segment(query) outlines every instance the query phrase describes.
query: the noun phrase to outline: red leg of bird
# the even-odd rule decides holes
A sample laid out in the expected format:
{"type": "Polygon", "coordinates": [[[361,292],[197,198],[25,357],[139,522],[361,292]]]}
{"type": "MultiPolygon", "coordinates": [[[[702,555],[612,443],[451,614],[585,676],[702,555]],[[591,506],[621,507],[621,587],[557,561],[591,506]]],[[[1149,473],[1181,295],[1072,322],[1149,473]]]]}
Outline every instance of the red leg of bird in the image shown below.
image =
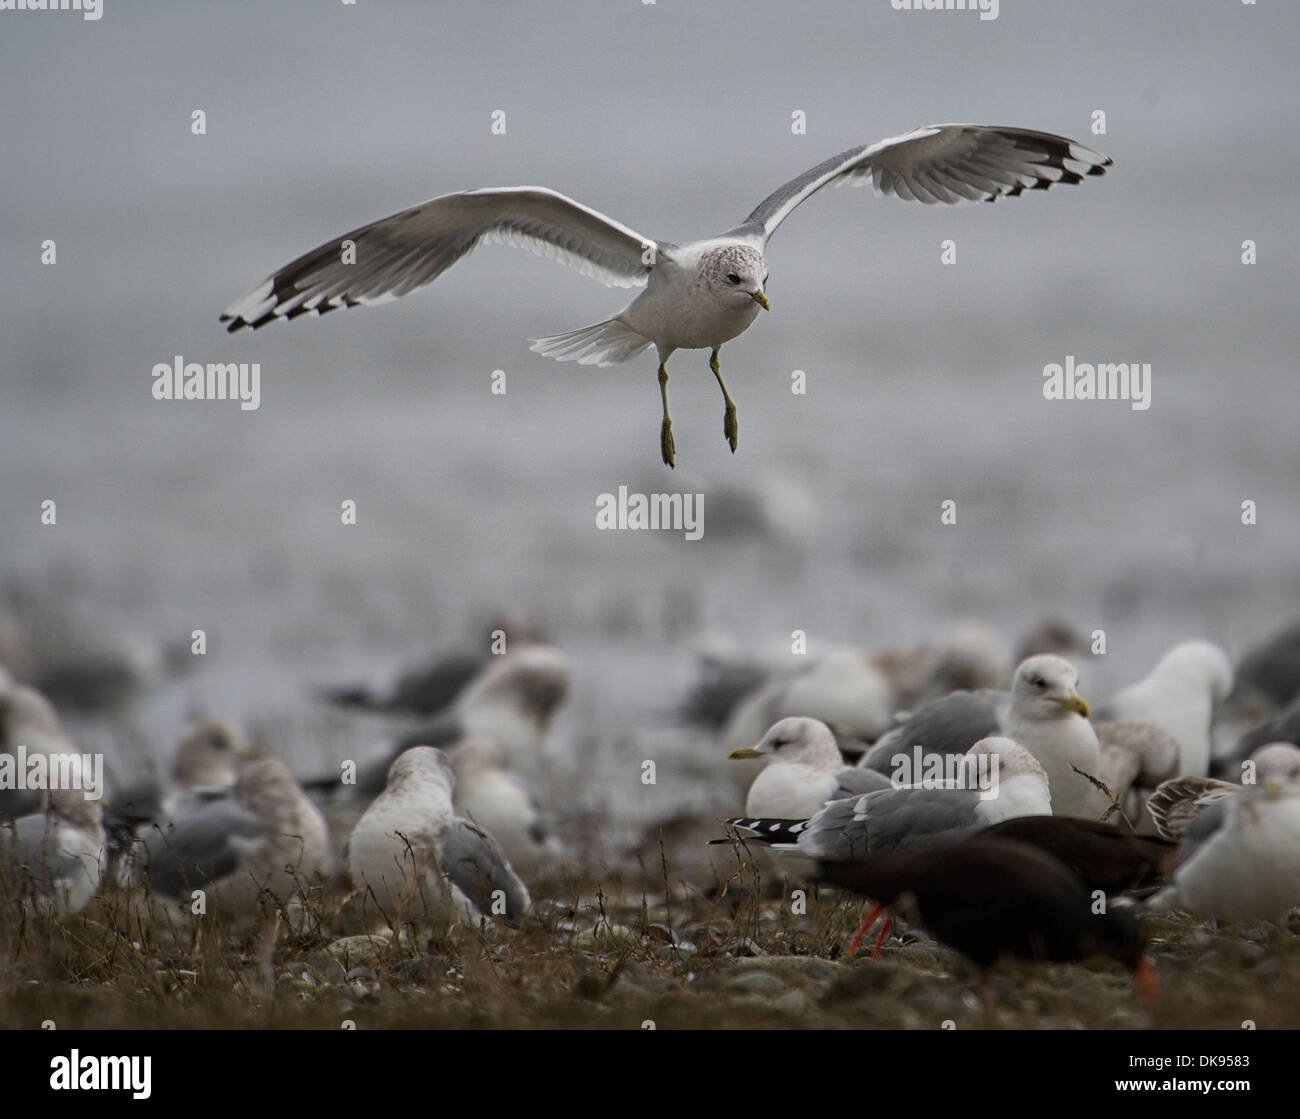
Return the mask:
{"type": "Polygon", "coordinates": [[[886,914],[885,918],[877,938],[871,957],[873,962],[878,958],[882,945],[892,925],[892,915],[886,914]]]}
{"type": "Polygon", "coordinates": [[[1158,982],[1154,965],[1149,957],[1143,956],[1139,960],[1134,970],[1138,987],[1141,993],[1148,1003],[1153,1004],[1158,1000],[1158,982]]]}
{"type": "Polygon", "coordinates": [[[853,955],[856,951],[863,937],[875,922],[881,912],[883,907],[877,904],[870,912],[868,916],[861,926],[849,947],[849,956],[853,955]]]}

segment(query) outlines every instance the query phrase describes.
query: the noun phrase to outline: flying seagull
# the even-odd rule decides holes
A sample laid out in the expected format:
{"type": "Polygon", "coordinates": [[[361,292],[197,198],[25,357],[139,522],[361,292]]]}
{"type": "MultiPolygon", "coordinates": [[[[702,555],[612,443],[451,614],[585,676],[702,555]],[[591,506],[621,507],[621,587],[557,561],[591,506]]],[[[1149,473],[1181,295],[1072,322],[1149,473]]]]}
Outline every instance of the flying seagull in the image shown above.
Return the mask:
{"type": "Polygon", "coordinates": [[[627,361],[652,344],[656,347],[662,403],[661,452],[665,465],[674,466],[675,448],[667,402],[667,361],[676,349],[711,349],[710,366],[725,399],[724,434],[734,454],[738,435],[736,409],[720,374],[719,347],[748,328],[762,309],[768,309],[765,249],[770,236],[793,210],[823,186],[872,182],[878,192],[928,204],[988,201],[1104,173],[1111,160],[1066,137],[1025,129],[964,124],[926,126],[870,145],[854,147],[816,165],[772,192],[736,227],[716,237],[680,244],[650,238],[551,189],[531,186],[475,189],[440,196],[335,238],[281,268],[221,314],[231,332],[305,314],[320,315],[339,307],[386,303],[430,282],[481,242],[511,244],[557,260],[609,286],[646,288],[614,317],[580,329],[534,340],[532,350],[559,360],[602,366],[627,361]]]}

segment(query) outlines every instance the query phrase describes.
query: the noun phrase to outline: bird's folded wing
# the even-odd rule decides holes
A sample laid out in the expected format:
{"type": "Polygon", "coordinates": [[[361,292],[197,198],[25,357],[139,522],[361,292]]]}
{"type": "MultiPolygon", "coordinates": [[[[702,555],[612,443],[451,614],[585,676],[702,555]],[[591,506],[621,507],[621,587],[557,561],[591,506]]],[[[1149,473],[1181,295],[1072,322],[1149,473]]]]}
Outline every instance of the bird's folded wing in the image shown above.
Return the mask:
{"type": "Polygon", "coordinates": [[[231,798],[207,804],[188,817],[166,825],[153,828],[146,834],[143,851],[137,850],[137,869],[157,892],[175,897],[210,884],[238,871],[254,853],[262,849],[264,841],[259,820],[231,798]]]}
{"type": "Polygon", "coordinates": [[[1241,786],[1195,775],[1165,781],[1158,786],[1149,798],[1147,806],[1159,834],[1166,839],[1181,840],[1191,824],[1211,803],[1240,794],[1241,786]]]}
{"type": "Polygon", "coordinates": [[[1004,706],[1003,694],[986,691],[974,692],[958,691],[921,706],[901,724],[884,735],[867,752],[858,765],[888,774],[894,769],[894,757],[899,754],[911,761],[915,746],[921,746],[924,757],[933,754],[964,754],[977,740],[1001,733],[1000,707],[1004,706]]]}
{"type": "Polygon", "coordinates": [[[503,916],[507,924],[517,925],[530,903],[527,889],[515,873],[498,841],[467,819],[459,818],[452,822],[442,837],[439,846],[439,862],[442,870],[483,915],[492,913],[493,895],[500,891],[504,899],[506,912],[503,916]]]}
{"type": "Polygon", "coordinates": [[[538,186],[471,190],[438,197],[337,237],[286,265],[226,310],[221,317],[233,331],[303,314],[323,314],[338,307],[389,302],[430,282],[481,242],[510,244],[555,259],[609,286],[633,287],[644,283],[659,246],[656,242],[559,193],[538,186]]]}
{"type": "Polygon", "coordinates": [[[856,797],[866,793],[892,788],[892,783],[890,777],[874,769],[858,768],[846,768],[836,773],[833,778],[833,790],[828,800],[838,800],[848,797],[856,797]]]}
{"type": "Polygon", "coordinates": [[[920,847],[950,843],[976,831],[983,824],[976,813],[978,794],[969,789],[936,787],[891,790],[869,794],[858,801],[854,819],[865,834],[868,852],[877,853],[902,848],[920,847]]]}
{"type": "Polygon", "coordinates": [[[1027,189],[1045,189],[1057,183],[1078,183],[1086,175],[1101,175],[1112,160],[1062,136],[1025,129],[964,124],[944,124],[923,127],[908,133],[840,153],[789,181],[764,199],[732,234],[752,236],[763,243],[798,205],[826,185],[862,185],[869,181],[882,193],[931,204],[994,200],[1002,196],[1017,196],[1027,189]]]}
{"type": "Polygon", "coordinates": [[[797,838],[801,850],[814,858],[841,861],[846,861],[864,856],[868,853],[866,828],[855,817],[859,798],[850,797],[830,802],[807,823],[797,838]]]}

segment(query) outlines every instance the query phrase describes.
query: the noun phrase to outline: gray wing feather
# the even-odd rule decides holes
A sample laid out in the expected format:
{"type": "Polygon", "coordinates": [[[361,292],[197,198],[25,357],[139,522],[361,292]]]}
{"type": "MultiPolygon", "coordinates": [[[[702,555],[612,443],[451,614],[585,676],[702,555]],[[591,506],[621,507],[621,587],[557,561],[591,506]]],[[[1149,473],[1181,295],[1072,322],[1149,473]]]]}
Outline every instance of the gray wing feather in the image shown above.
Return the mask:
{"type": "Polygon", "coordinates": [[[555,191],[535,186],[472,190],[440,196],[334,238],[283,267],[221,314],[230,332],[304,314],[323,314],[338,307],[386,303],[430,282],[481,243],[503,243],[548,256],[610,286],[631,287],[644,283],[659,243],[555,191]],[[355,244],[355,263],[343,264],[341,244],[346,240],[355,244]]]}
{"type": "Polygon", "coordinates": [[[1227,758],[1221,760],[1215,768],[1223,776],[1239,782],[1241,775],[1239,764],[1247,759],[1256,748],[1274,741],[1290,742],[1300,744],[1300,699],[1298,699],[1273,720],[1262,724],[1245,733],[1240,739],[1227,758]]]}
{"type": "Polygon", "coordinates": [[[258,819],[239,805],[232,797],[204,804],[188,817],[152,828],[142,840],[143,851],[137,854],[139,868],[157,892],[170,897],[182,897],[197,888],[202,888],[238,870],[250,851],[262,838],[258,819]]]}
{"type": "Polygon", "coordinates": [[[1078,183],[1087,175],[1100,175],[1113,161],[1062,136],[1025,129],[963,124],[925,126],[905,134],[842,152],[789,181],[763,200],[732,235],[748,235],[764,243],[791,211],[826,185],[864,185],[869,179],[880,193],[927,204],[984,201],[1021,194],[1025,189],[1045,189],[1057,183],[1078,183]]]}
{"type": "Polygon", "coordinates": [[[968,789],[921,788],[917,789],[892,789],[887,792],[870,794],[859,801],[857,814],[863,818],[869,852],[876,853],[901,848],[921,847],[949,843],[978,830],[981,824],[975,812],[979,794],[968,789]]]}
{"type": "Polygon", "coordinates": [[[889,776],[874,769],[856,768],[847,768],[835,774],[832,794],[829,800],[840,800],[847,797],[857,797],[868,793],[892,788],[889,776]]]}
{"type": "Polygon", "coordinates": [[[890,788],[854,798],[833,801],[811,819],[798,840],[798,847],[809,856],[825,861],[847,861],[890,850],[946,844],[973,833],[982,826],[976,814],[978,793],[963,789],[890,788]]]}
{"type": "Polygon", "coordinates": [[[507,857],[496,839],[469,820],[457,818],[450,826],[440,842],[439,855],[441,869],[484,915],[490,912],[493,891],[504,891],[507,910],[504,921],[516,926],[529,904],[528,891],[510,865],[507,857]]]}
{"type": "Polygon", "coordinates": [[[799,849],[815,859],[830,861],[850,861],[864,856],[868,853],[866,829],[854,820],[859,797],[850,797],[829,802],[825,808],[810,819],[805,830],[799,837],[797,843],[799,849]]]}
{"type": "Polygon", "coordinates": [[[1006,694],[991,691],[971,692],[960,691],[923,705],[904,720],[902,724],[881,738],[867,753],[859,765],[888,775],[896,752],[910,759],[914,746],[920,745],[926,758],[931,754],[963,754],[978,740],[1001,733],[999,711],[1006,694]]]}

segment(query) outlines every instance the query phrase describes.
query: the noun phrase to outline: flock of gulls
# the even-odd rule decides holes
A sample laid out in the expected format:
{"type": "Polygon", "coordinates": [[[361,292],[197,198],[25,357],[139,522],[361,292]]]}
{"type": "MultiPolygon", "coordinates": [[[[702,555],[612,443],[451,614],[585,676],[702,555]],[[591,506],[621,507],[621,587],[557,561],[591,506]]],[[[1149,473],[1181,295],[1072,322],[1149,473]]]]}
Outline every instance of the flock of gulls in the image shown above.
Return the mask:
{"type": "MultiPolygon", "coordinates": [[[[732,749],[732,759],[761,759],[764,765],[747,790],[746,815],[727,821],[746,842],[762,847],[796,880],[827,883],[876,902],[852,947],[884,911],[898,910],[984,968],[1003,955],[1057,961],[1109,955],[1133,969],[1144,995],[1155,997],[1155,975],[1143,948],[1142,913],[1178,909],[1219,921],[1284,923],[1300,901],[1300,747],[1291,742],[1256,743],[1261,731],[1253,726],[1217,758],[1213,749],[1216,720],[1222,713],[1248,722],[1270,709],[1281,713],[1261,727],[1292,719],[1300,704],[1300,675],[1278,683],[1274,660],[1264,674],[1253,670],[1254,651],[1236,676],[1226,652],[1208,640],[1178,643],[1143,677],[1093,712],[1078,690],[1079,673],[1067,657],[1048,652],[1022,658],[1008,688],[959,689],[921,702],[869,745],[823,718],[790,715],[776,722],[755,746],[732,749]],[[1210,777],[1211,765],[1234,780],[1210,777]]],[[[1300,648],[1300,628],[1293,627],[1273,642],[1283,658],[1300,648]]],[[[979,655],[957,658],[963,673],[977,664],[979,655]]],[[[887,935],[893,915],[887,911],[875,949],[887,935]]]]}
{"type": "MultiPolygon", "coordinates": [[[[778,666],[760,656],[710,656],[677,717],[707,729],[718,759],[756,717],[773,720],[751,745],[731,747],[726,765],[744,774],[743,815],[716,820],[716,841],[747,850],[787,889],[823,884],[870,900],[872,907],[851,949],[883,915],[873,959],[895,924],[949,944],[986,971],[1004,955],[1052,962],[1111,956],[1132,970],[1142,993],[1155,998],[1155,971],[1144,949],[1143,918],[1148,912],[1180,910],[1219,922],[1264,922],[1281,926],[1300,903],[1300,746],[1273,738],[1276,728],[1300,726],[1300,624],[1283,631],[1233,664],[1218,645],[1201,639],[1178,643],[1142,678],[1094,709],[1080,694],[1078,664],[1087,664],[1066,626],[1040,626],[1026,638],[1016,668],[988,627],[966,624],[936,646],[875,653],[842,647],[778,666]]],[[[510,936],[562,871],[599,874],[602,867],[575,867],[546,812],[531,793],[554,712],[570,690],[569,662],[542,634],[524,630],[506,655],[454,654],[407,674],[386,689],[330,688],[316,698],[342,708],[405,714],[419,729],[395,736],[384,757],[340,775],[300,780],[281,761],[249,749],[233,726],[207,718],[194,724],[176,747],[167,781],[116,784],[102,802],[74,788],[0,790],[0,903],[54,920],[72,920],[109,887],[129,898],[132,917],[158,935],[193,936],[215,920],[250,937],[268,981],[280,931],[344,911],[374,931],[417,929],[438,939],[465,925],[510,936]]],[[[45,695],[4,671],[0,676],[0,759],[66,756],[86,764],[45,695]]]]}
{"type": "MultiPolygon", "coordinates": [[[[752,655],[710,657],[679,718],[703,728],[746,786],[729,819],[717,818],[717,842],[746,850],[789,889],[824,884],[872,903],[850,952],[882,917],[873,959],[896,923],[950,945],[987,972],[1001,956],[1061,962],[1108,955],[1130,969],[1147,998],[1157,997],[1141,921],[1148,911],[1182,910],[1216,921],[1286,923],[1300,890],[1300,625],[1281,632],[1237,661],[1210,640],[1183,641],[1095,711],[1079,692],[1084,653],[1067,627],[1052,623],[1034,630],[1014,661],[988,627],[962,626],[937,646],[874,652],[838,647],[793,666],[752,655]]],[[[570,690],[568,660],[542,633],[515,626],[507,654],[455,653],[375,691],[351,686],[323,691],[321,702],[414,718],[380,757],[324,776],[295,775],[282,761],[250,749],[234,726],[206,718],[191,727],[177,746],[167,782],[116,783],[103,802],[80,788],[0,781],[0,904],[55,921],[74,919],[110,888],[126,898],[139,935],[197,936],[215,923],[252,935],[268,983],[280,932],[341,917],[370,930],[447,937],[456,926],[517,929],[563,871],[598,875],[610,865],[576,867],[552,824],[567,806],[542,807],[533,791],[552,715],[570,690]]],[[[837,154],[775,190],[731,231],[682,245],[651,238],[545,187],[488,188],[444,195],[331,240],[280,269],[223,314],[230,330],[394,299],[430,282],[481,242],[502,242],[549,256],[611,286],[646,287],[622,312],[592,326],[535,341],[534,350],[558,360],[606,366],[657,348],[663,462],[676,462],[665,365],[676,349],[706,349],[725,403],[723,433],[734,453],[738,437],[737,411],[721,375],[717,351],[769,308],[767,241],[794,209],[824,186],[850,183],[926,204],[991,201],[1103,174],[1111,160],[1063,136],[1016,128],[939,124],[837,154]]],[[[44,772],[74,777],[95,762],[76,748],[40,679],[0,667],[0,776],[44,758],[44,772]]],[[[77,672],[46,675],[75,703],[77,672]]]]}

